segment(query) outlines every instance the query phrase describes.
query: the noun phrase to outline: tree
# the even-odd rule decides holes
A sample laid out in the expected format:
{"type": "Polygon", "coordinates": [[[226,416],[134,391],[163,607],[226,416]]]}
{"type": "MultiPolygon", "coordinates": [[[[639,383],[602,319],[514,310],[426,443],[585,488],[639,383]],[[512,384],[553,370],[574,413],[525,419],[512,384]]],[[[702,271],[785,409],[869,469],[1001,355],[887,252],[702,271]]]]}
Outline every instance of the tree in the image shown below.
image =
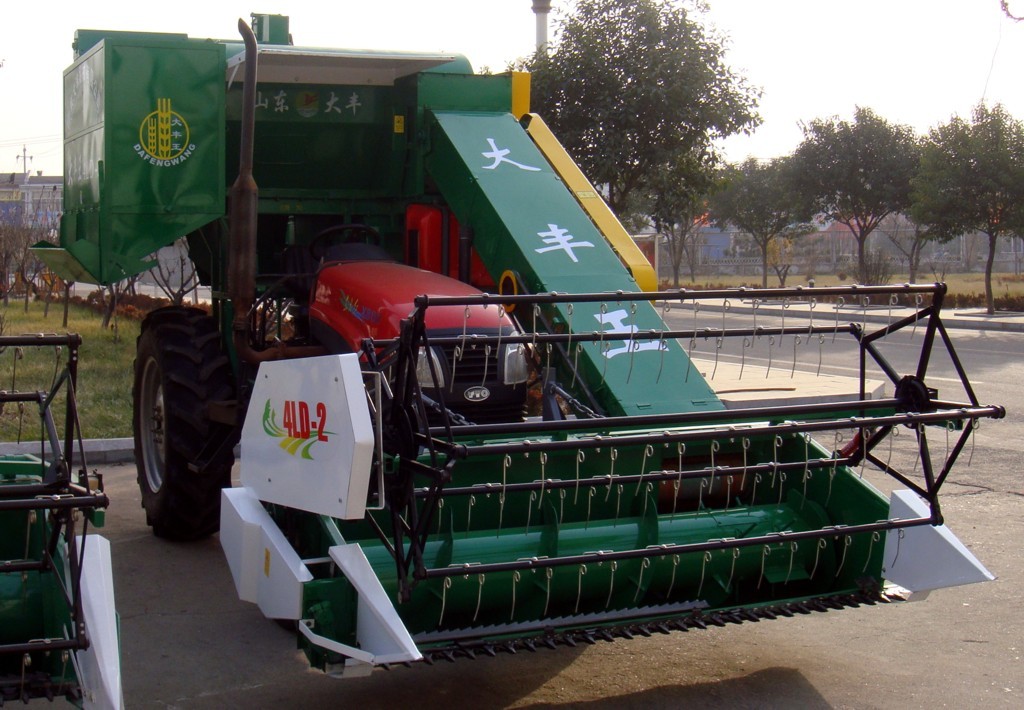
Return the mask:
{"type": "Polygon", "coordinates": [[[662,165],[649,176],[645,211],[649,214],[656,231],[661,234],[668,248],[675,287],[680,287],[680,272],[684,259],[689,268],[691,282],[695,282],[700,253],[704,240],[700,230],[707,225],[708,195],[714,187],[712,158],[706,153],[694,153],[668,164],[662,165]]]}
{"type": "Polygon", "coordinates": [[[729,166],[723,171],[722,186],[710,199],[710,217],[721,229],[731,225],[748,235],[760,252],[762,267],[762,287],[767,287],[768,271],[772,253],[776,258],[772,265],[783,286],[789,267],[787,263],[784,271],[780,271],[793,239],[816,230],[810,222],[813,212],[810,201],[802,200],[799,193],[794,190],[791,169],[791,158],[780,158],[763,163],[751,158],[736,166],[729,166]]]}
{"type": "Polygon", "coordinates": [[[859,279],[864,283],[867,278],[865,251],[867,239],[887,216],[908,209],[911,201],[911,182],[917,170],[920,149],[918,136],[907,126],[891,124],[866,108],[856,107],[853,123],[836,118],[816,119],[803,127],[804,138],[794,153],[798,189],[811,201],[818,213],[847,227],[857,242],[859,279]]]}
{"type": "Polygon", "coordinates": [[[973,111],[971,123],[955,116],[949,122],[932,129],[923,150],[920,173],[914,184],[914,203],[912,211],[917,221],[930,224],[937,233],[948,239],[974,230],[989,237],[985,274],[986,306],[989,314],[994,313],[994,298],[991,279],[997,241],[1000,236],[1024,234],[1024,123],[1013,118],[1000,104],[990,108],[980,103],[973,111]]]}
{"type": "Polygon", "coordinates": [[[755,110],[759,94],[725,64],[723,45],[677,3],[666,0],[577,0],[572,12],[559,21],[550,53],[542,51],[519,65],[531,72],[533,110],[541,114],[591,181],[606,187],[606,198],[613,211],[624,214],[634,193],[645,191],[650,178],[662,165],[677,162],[679,156],[707,153],[714,156],[713,140],[753,128],[760,122],[755,110]]]}
{"type": "Polygon", "coordinates": [[[906,261],[908,266],[908,278],[911,283],[917,282],[920,269],[920,262],[925,245],[930,241],[937,239],[937,235],[928,226],[913,221],[902,214],[890,216],[879,225],[878,231],[885,236],[906,261]]]}

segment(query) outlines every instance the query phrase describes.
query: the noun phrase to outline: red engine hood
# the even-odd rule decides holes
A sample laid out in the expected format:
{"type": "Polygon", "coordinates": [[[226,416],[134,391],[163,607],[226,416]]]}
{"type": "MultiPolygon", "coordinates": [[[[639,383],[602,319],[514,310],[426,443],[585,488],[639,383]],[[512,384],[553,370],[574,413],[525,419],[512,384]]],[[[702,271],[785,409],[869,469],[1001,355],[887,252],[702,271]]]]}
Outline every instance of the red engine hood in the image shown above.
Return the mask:
{"type": "MultiPolygon", "coordinates": [[[[319,320],[341,336],[353,349],[357,349],[363,338],[383,339],[398,336],[401,321],[414,310],[414,298],[420,295],[435,296],[470,296],[482,294],[480,290],[448,277],[395,262],[377,261],[336,262],[322,268],[318,274],[310,311],[311,319],[319,320]]],[[[453,330],[479,333],[512,326],[512,321],[500,306],[470,306],[468,320],[463,306],[429,308],[426,315],[426,327],[432,331],[453,330]]]]}

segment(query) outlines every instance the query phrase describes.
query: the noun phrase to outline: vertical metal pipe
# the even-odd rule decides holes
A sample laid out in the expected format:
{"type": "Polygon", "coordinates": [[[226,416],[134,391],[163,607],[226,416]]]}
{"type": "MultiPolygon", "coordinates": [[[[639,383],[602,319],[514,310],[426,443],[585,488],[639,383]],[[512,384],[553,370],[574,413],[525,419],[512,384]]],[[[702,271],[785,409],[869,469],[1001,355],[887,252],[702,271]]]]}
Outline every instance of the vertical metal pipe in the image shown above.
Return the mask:
{"type": "Polygon", "coordinates": [[[543,51],[548,43],[548,16],[551,6],[551,0],[532,0],[532,8],[536,18],[536,48],[538,52],[543,51]]]}
{"type": "Polygon", "coordinates": [[[248,350],[248,316],[254,300],[256,265],[256,224],[258,208],[258,188],[253,177],[253,156],[257,65],[258,50],[255,36],[244,20],[239,19],[238,28],[245,45],[245,71],[243,89],[239,173],[229,192],[230,206],[228,272],[228,293],[234,310],[232,326],[233,338],[240,354],[248,350]]]}

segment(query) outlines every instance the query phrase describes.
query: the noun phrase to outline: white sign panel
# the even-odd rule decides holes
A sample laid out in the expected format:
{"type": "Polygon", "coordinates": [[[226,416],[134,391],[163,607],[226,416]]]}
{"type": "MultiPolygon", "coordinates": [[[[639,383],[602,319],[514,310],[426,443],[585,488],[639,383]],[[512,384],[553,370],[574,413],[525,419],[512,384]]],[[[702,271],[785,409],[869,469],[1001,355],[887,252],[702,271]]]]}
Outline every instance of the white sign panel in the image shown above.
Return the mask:
{"type": "Polygon", "coordinates": [[[241,447],[241,483],[254,491],[260,500],[342,519],[361,519],[364,515],[374,447],[374,435],[357,354],[347,354],[261,363],[243,429],[241,447]]]}

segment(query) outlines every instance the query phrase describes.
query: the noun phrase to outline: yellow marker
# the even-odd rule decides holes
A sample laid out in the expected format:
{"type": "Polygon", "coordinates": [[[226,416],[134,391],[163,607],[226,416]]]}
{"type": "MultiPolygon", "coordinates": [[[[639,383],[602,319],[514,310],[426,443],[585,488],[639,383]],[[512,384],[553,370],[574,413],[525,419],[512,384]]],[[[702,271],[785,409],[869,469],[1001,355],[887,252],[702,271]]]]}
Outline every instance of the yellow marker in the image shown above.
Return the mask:
{"type": "Polygon", "coordinates": [[[530,73],[526,72],[511,72],[512,90],[512,103],[511,108],[513,116],[518,120],[530,112],[530,99],[531,77],[530,73]]]}
{"type": "Polygon", "coordinates": [[[269,548],[265,548],[264,561],[264,573],[266,577],[269,577],[270,565],[270,553],[269,548]]]}
{"type": "Polygon", "coordinates": [[[650,292],[658,290],[658,280],[654,269],[596,190],[558,141],[543,120],[537,114],[530,114],[526,129],[531,138],[576,198],[595,225],[612,247],[631,274],[641,290],[650,292]]]}
{"type": "Polygon", "coordinates": [[[405,130],[405,116],[401,115],[395,115],[393,123],[393,132],[396,134],[404,134],[405,130]]]}

